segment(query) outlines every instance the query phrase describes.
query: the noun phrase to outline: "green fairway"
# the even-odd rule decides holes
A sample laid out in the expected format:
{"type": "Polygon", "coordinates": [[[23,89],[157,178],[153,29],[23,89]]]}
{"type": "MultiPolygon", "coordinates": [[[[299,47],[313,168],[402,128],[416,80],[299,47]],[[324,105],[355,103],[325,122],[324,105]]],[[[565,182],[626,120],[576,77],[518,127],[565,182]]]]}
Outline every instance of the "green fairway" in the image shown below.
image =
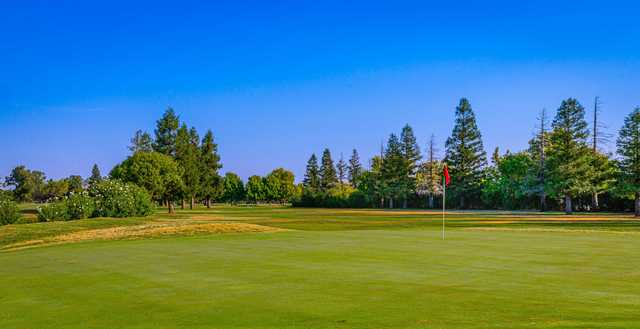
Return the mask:
{"type": "Polygon", "coordinates": [[[451,214],[446,242],[441,240],[439,212],[255,208],[228,208],[180,212],[176,217],[161,214],[149,219],[130,219],[121,222],[130,227],[144,223],[242,223],[287,229],[278,232],[217,234],[196,233],[185,236],[162,235],[130,240],[86,241],[56,245],[46,245],[55,235],[118,226],[117,219],[103,219],[69,222],[14,225],[0,228],[0,303],[0,328],[635,328],[640,327],[640,224],[631,218],[614,215],[573,216],[485,212],[451,214]],[[10,247],[16,243],[41,240],[43,245],[22,250],[10,247]]]}

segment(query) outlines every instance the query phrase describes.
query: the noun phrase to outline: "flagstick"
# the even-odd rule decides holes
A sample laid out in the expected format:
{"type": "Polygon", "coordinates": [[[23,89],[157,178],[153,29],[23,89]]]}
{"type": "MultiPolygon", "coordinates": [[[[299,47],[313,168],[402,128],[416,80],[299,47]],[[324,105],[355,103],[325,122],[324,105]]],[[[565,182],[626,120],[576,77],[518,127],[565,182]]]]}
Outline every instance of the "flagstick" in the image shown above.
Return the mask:
{"type": "Polygon", "coordinates": [[[442,223],[442,240],[445,240],[445,218],[446,198],[446,178],[443,178],[443,204],[442,223]]]}

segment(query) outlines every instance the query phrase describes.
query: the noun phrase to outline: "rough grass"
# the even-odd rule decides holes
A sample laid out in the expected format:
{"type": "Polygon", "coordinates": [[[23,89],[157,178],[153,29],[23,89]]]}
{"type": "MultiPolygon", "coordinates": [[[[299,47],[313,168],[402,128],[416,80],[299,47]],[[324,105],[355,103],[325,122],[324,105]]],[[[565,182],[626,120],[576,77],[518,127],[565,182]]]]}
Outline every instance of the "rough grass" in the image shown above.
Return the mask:
{"type": "Polygon", "coordinates": [[[555,328],[640,328],[640,251],[639,222],[626,215],[582,215],[567,217],[555,214],[492,212],[449,213],[447,240],[440,240],[441,213],[433,212],[221,207],[210,210],[183,211],[172,217],[162,213],[146,219],[95,219],[82,221],[13,225],[0,228],[0,246],[30,241],[70,238],[73,243],[0,253],[0,328],[555,328]],[[276,234],[195,232],[195,227],[218,227],[253,226],[291,229],[276,234]],[[131,240],[131,232],[145,232],[131,240]],[[164,231],[146,234],[157,227],[164,231]],[[114,241],[101,239],[112,234],[114,241]]]}

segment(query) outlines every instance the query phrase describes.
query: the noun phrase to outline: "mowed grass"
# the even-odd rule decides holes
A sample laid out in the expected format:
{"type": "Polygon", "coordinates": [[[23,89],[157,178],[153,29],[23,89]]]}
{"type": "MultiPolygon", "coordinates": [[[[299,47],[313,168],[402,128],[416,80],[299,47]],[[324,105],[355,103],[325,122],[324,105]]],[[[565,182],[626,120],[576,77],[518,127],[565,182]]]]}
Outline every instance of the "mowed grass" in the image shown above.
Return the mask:
{"type": "Polygon", "coordinates": [[[565,216],[554,214],[494,212],[458,212],[449,214],[447,240],[441,241],[439,212],[222,207],[180,212],[172,217],[162,213],[147,219],[97,219],[71,222],[16,225],[0,228],[0,287],[0,328],[640,328],[640,223],[629,216],[612,214],[565,216]],[[45,241],[59,235],[124,225],[132,227],[151,224],[158,225],[245,223],[287,230],[267,233],[164,235],[130,240],[88,241],[15,250],[6,246],[36,239],[45,241]]]}

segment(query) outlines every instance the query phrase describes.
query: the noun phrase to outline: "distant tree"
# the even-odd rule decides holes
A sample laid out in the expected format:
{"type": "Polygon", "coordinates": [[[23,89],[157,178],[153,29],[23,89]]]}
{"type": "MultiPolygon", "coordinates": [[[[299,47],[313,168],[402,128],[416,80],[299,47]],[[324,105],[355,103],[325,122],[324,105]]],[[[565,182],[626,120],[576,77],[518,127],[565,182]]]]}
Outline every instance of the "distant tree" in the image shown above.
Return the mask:
{"type": "Polygon", "coordinates": [[[340,183],[340,185],[344,184],[346,180],[347,170],[347,166],[346,161],[345,163],[342,153],[338,162],[336,166],[338,182],[340,183]]]}
{"type": "Polygon", "coordinates": [[[182,179],[184,188],[183,209],[184,207],[184,200],[185,198],[190,200],[190,208],[193,209],[195,205],[195,198],[199,191],[201,184],[201,175],[200,152],[198,143],[199,138],[195,129],[189,130],[184,123],[177,132],[175,143],[175,157],[179,165],[182,169],[182,179]]]}
{"type": "Polygon", "coordinates": [[[584,109],[577,100],[570,98],[563,101],[552,124],[553,129],[550,135],[550,145],[547,158],[547,167],[549,182],[548,188],[553,195],[564,198],[566,213],[572,213],[573,209],[572,202],[573,198],[581,194],[589,192],[592,188],[591,182],[593,173],[593,169],[590,163],[590,152],[586,140],[589,136],[589,132],[584,109]]]}
{"type": "Polygon", "coordinates": [[[305,174],[303,182],[303,185],[305,189],[313,191],[317,191],[320,187],[320,183],[319,170],[317,158],[315,154],[312,154],[307,163],[305,174]]]}
{"type": "Polygon", "coordinates": [[[182,173],[180,167],[172,157],[156,152],[139,152],[134,154],[111,170],[110,177],[135,184],[146,189],[154,200],[165,202],[169,208],[169,213],[174,213],[174,201],[178,199],[181,195],[183,190],[182,173]]]}
{"type": "Polygon", "coordinates": [[[347,170],[348,172],[348,179],[352,187],[355,188],[360,177],[363,171],[362,167],[357,150],[354,148],[351,157],[349,161],[347,170]]]}
{"type": "Polygon", "coordinates": [[[403,188],[403,193],[401,196],[403,200],[403,208],[407,208],[408,195],[416,191],[416,174],[420,161],[422,158],[418,144],[412,128],[408,124],[403,127],[400,138],[402,156],[403,156],[405,163],[403,188]]]}
{"type": "Polygon", "coordinates": [[[211,205],[211,200],[220,197],[222,190],[222,180],[219,174],[219,170],[223,167],[220,163],[220,157],[217,152],[217,145],[214,141],[213,133],[210,129],[205,135],[200,146],[200,158],[199,162],[201,175],[200,176],[200,192],[206,203],[209,208],[211,205]]]}
{"type": "Polygon", "coordinates": [[[92,168],[91,175],[89,179],[88,180],[89,185],[94,185],[99,182],[103,180],[103,178],[100,170],[97,164],[94,164],[92,168]]]}
{"type": "Polygon", "coordinates": [[[640,217],[640,107],[636,107],[625,119],[624,124],[619,133],[617,141],[617,153],[619,157],[619,163],[620,173],[617,186],[617,192],[624,197],[635,200],[635,216],[640,217]]]}
{"type": "Polygon", "coordinates": [[[264,180],[261,176],[253,176],[249,177],[246,186],[246,194],[248,201],[256,203],[266,200],[266,193],[264,184],[264,180]]]}
{"type": "Polygon", "coordinates": [[[175,156],[176,146],[176,139],[179,126],[179,118],[175,113],[173,109],[169,107],[164,113],[161,119],[156,122],[155,136],[155,140],[153,144],[153,150],[159,153],[171,156],[175,156]]]}
{"type": "Polygon", "coordinates": [[[329,149],[325,149],[322,156],[321,165],[319,172],[320,180],[320,186],[323,191],[326,191],[335,186],[338,180],[337,178],[336,171],[333,160],[332,159],[331,154],[329,149]]]}
{"type": "Polygon", "coordinates": [[[435,144],[435,137],[433,134],[429,141],[427,153],[427,161],[421,164],[416,175],[417,185],[417,190],[418,194],[427,196],[427,207],[433,209],[435,206],[435,197],[442,194],[442,186],[441,181],[443,166],[441,162],[438,159],[436,154],[438,151],[435,144]]]}
{"type": "Polygon", "coordinates": [[[14,199],[19,202],[26,202],[38,200],[41,195],[42,189],[45,184],[45,176],[43,172],[39,171],[33,171],[26,168],[26,167],[22,165],[14,168],[11,172],[9,176],[5,178],[5,186],[13,187],[14,199]]]}
{"type": "Polygon", "coordinates": [[[462,98],[456,110],[456,116],[455,125],[451,136],[446,140],[446,154],[445,161],[449,167],[452,180],[451,186],[447,191],[451,195],[453,200],[457,200],[460,208],[467,208],[469,199],[474,199],[478,197],[482,180],[483,168],[487,165],[486,154],[483,146],[481,134],[477,126],[475,115],[467,98],[462,98]]]}
{"type": "Polygon", "coordinates": [[[134,135],[131,140],[131,144],[128,148],[132,153],[141,152],[149,152],[153,151],[153,141],[151,137],[148,133],[138,129],[134,135]]]}
{"type": "Polygon", "coordinates": [[[546,109],[542,109],[538,118],[537,132],[534,138],[529,141],[529,146],[528,153],[534,162],[530,169],[530,181],[529,192],[530,194],[539,196],[539,205],[542,212],[546,211],[547,205],[546,195],[547,183],[547,170],[546,161],[549,145],[549,133],[547,130],[548,125],[547,120],[547,114],[546,109]]]}
{"type": "Polygon", "coordinates": [[[84,182],[81,176],[75,175],[71,175],[66,179],[68,182],[69,188],[69,192],[72,193],[79,193],[83,191],[84,189],[84,182]]]}
{"type": "Polygon", "coordinates": [[[500,155],[500,151],[499,147],[496,147],[492,155],[492,162],[494,166],[498,166],[498,165],[500,161],[501,156],[500,155]]]}
{"type": "Polygon", "coordinates": [[[594,210],[600,208],[599,196],[610,189],[614,181],[615,167],[608,155],[601,151],[601,146],[610,142],[611,135],[606,132],[606,125],[601,122],[601,105],[600,98],[596,96],[594,103],[593,119],[592,144],[591,164],[593,168],[592,187],[592,206],[594,210]]]}
{"type": "Polygon", "coordinates": [[[43,201],[50,201],[59,200],[63,198],[69,194],[69,179],[63,179],[57,180],[49,179],[42,189],[42,195],[43,201]]]}
{"type": "Polygon", "coordinates": [[[224,179],[224,192],[223,197],[225,201],[232,203],[236,203],[245,199],[245,193],[244,184],[241,179],[237,174],[230,172],[226,172],[224,179]]]}
{"type": "Polygon", "coordinates": [[[509,153],[499,159],[495,167],[495,171],[488,175],[483,186],[483,197],[485,200],[485,204],[493,208],[519,209],[526,208],[529,194],[527,190],[530,168],[533,164],[533,161],[528,153],[522,152],[514,154],[509,153]]]}
{"type": "Polygon", "coordinates": [[[408,192],[409,188],[407,178],[408,175],[407,170],[406,160],[402,150],[402,145],[395,134],[391,134],[389,138],[382,163],[382,178],[387,189],[389,202],[389,208],[394,208],[394,200],[400,197],[404,197],[408,192]]]}
{"type": "Polygon", "coordinates": [[[294,194],[295,190],[294,179],[293,173],[289,171],[282,168],[278,168],[266,176],[264,184],[267,196],[269,200],[284,203],[288,201],[294,194]]]}

